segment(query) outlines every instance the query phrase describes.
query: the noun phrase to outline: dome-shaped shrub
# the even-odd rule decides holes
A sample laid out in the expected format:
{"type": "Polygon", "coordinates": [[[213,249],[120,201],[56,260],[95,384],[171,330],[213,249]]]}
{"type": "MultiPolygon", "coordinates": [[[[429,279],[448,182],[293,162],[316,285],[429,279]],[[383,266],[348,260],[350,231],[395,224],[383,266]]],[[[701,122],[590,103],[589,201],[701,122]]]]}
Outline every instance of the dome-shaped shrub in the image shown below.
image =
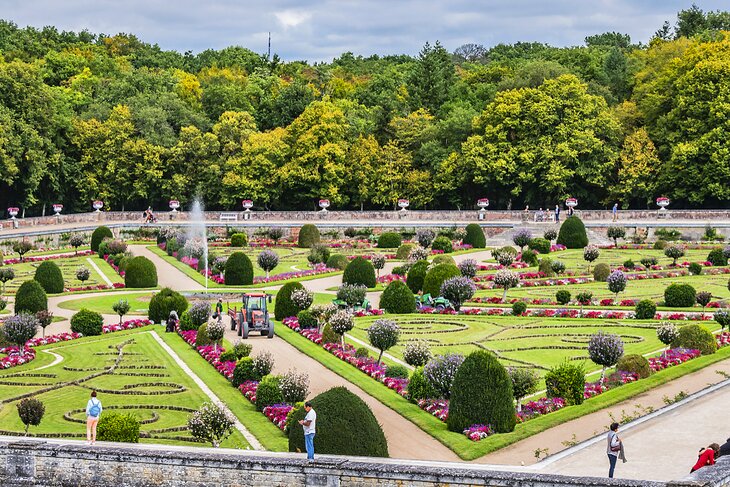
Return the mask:
{"type": "Polygon", "coordinates": [[[105,238],[113,238],[113,233],[108,227],[104,226],[99,226],[92,232],[90,243],[90,247],[93,252],[97,252],[99,250],[99,246],[104,239],[105,238]]]}
{"type": "Polygon", "coordinates": [[[585,227],[581,219],[576,216],[568,217],[560,227],[560,228],[557,240],[557,244],[565,245],[568,249],[574,249],[583,248],[588,245],[588,239],[585,227]]]}
{"type": "Polygon", "coordinates": [[[396,280],[391,282],[385,289],[380,297],[379,308],[384,309],[387,313],[402,314],[411,313],[415,312],[415,298],[413,293],[409,287],[404,282],[396,280]]]}
{"type": "Polygon", "coordinates": [[[296,316],[301,309],[291,300],[291,295],[295,290],[304,289],[304,286],[298,282],[291,282],[282,286],[276,295],[274,315],[275,315],[275,319],[280,321],[284,318],[291,316],[296,316]]]}
{"type": "Polygon", "coordinates": [[[315,244],[320,242],[320,233],[318,228],[313,224],[306,224],[301,227],[298,236],[298,247],[303,248],[311,248],[315,244]]]}
{"type": "MultiPolygon", "coordinates": [[[[315,449],[318,454],[328,454],[377,457],[388,457],[387,441],[380,425],[370,409],[364,401],[343,387],[336,387],[322,393],[310,401],[317,414],[315,449]]],[[[290,414],[289,424],[289,452],[305,451],[303,429],[298,423],[307,414],[301,405],[290,414]]]]}
{"type": "Polygon", "coordinates": [[[442,251],[446,254],[453,252],[453,248],[451,240],[447,237],[442,235],[437,237],[432,243],[432,249],[442,251]]]}
{"type": "Polygon", "coordinates": [[[413,293],[419,293],[423,288],[423,282],[428,271],[429,263],[425,261],[418,261],[412,266],[408,272],[406,281],[407,285],[413,293]]]}
{"type": "Polygon", "coordinates": [[[64,289],[64,281],[62,272],[58,265],[52,261],[44,261],[37,267],[34,278],[44,289],[46,293],[61,293],[64,289]]]}
{"type": "Polygon", "coordinates": [[[638,302],[635,308],[635,314],[637,319],[654,319],[656,314],[656,305],[651,299],[645,299],[638,302]]]}
{"type": "Polygon", "coordinates": [[[235,252],[230,255],[225,264],[224,275],[225,285],[249,285],[253,284],[253,266],[249,257],[244,252],[235,252]]]}
{"type": "Polygon", "coordinates": [[[646,358],[641,355],[635,354],[621,356],[616,365],[616,370],[629,372],[638,374],[640,378],[645,378],[651,375],[652,371],[646,358]]]}
{"type": "Polygon", "coordinates": [[[433,258],[432,263],[433,265],[446,264],[456,265],[456,262],[452,256],[448,255],[440,254],[442,255],[437,255],[433,258]]]}
{"type": "Polygon", "coordinates": [[[457,266],[450,264],[439,264],[428,271],[424,279],[423,288],[423,294],[430,294],[434,297],[439,296],[443,282],[452,277],[460,276],[461,274],[457,266]]]}
{"type": "Polygon", "coordinates": [[[342,254],[332,254],[329,258],[326,263],[327,267],[335,269],[344,270],[347,266],[349,262],[346,255],[342,254]]]}
{"type": "Polygon", "coordinates": [[[457,371],[452,384],[447,423],[449,430],[459,432],[474,424],[491,425],[495,432],[504,433],[513,431],[516,424],[516,417],[513,399],[512,382],[506,370],[491,353],[479,350],[469,354],[457,371]]]}
{"type": "Polygon", "coordinates": [[[182,318],[183,314],[188,309],[188,302],[183,295],[169,288],[164,288],[152,296],[149,305],[148,314],[148,318],[155,323],[160,323],[164,320],[167,320],[171,311],[175,310],[179,318],[182,318]]]}
{"type": "Polygon", "coordinates": [[[387,248],[391,249],[394,248],[398,248],[402,242],[402,238],[400,234],[396,232],[384,232],[378,237],[377,246],[379,248],[387,248]]]}
{"type": "Polygon", "coordinates": [[[671,348],[677,348],[698,349],[703,355],[714,354],[717,349],[717,342],[713,334],[705,328],[697,324],[693,324],[680,327],[677,336],[671,343],[671,348]]]}
{"type": "Polygon", "coordinates": [[[545,238],[537,237],[530,240],[528,244],[529,249],[533,250],[537,250],[541,254],[549,254],[551,247],[551,242],[545,238]]]}
{"type": "Polygon", "coordinates": [[[696,301],[696,291],[694,287],[688,284],[673,283],[666,288],[664,292],[664,296],[665,306],[670,307],[693,307],[696,301]]]}
{"type": "Polygon", "coordinates": [[[410,377],[407,389],[408,397],[411,401],[416,402],[420,399],[437,398],[439,394],[431,385],[424,375],[424,370],[422,365],[414,370],[410,377]]]}
{"type": "Polygon", "coordinates": [[[230,239],[231,241],[231,247],[245,247],[248,242],[248,234],[239,232],[232,234],[230,239]]]}
{"type": "Polygon", "coordinates": [[[213,344],[213,340],[209,336],[207,331],[208,327],[208,323],[205,323],[199,327],[197,331],[196,339],[195,343],[195,347],[199,347],[213,344]]]}
{"type": "Polygon", "coordinates": [[[344,270],[342,282],[348,284],[359,284],[364,285],[368,288],[373,288],[376,284],[375,270],[371,262],[361,257],[357,257],[350,262],[344,270]]]}
{"type": "Polygon", "coordinates": [[[16,314],[17,314],[23,311],[34,314],[42,310],[47,310],[47,297],[46,293],[40,284],[34,280],[30,280],[22,283],[17,292],[16,291],[14,310],[16,314]]]}
{"type": "Polygon", "coordinates": [[[158,283],[157,271],[153,262],[144,256],[136,256],[129,261],[126,265],[125,278],[125,287],[130,288],[143,288],[156,287],[158,283]]]}
{"type": "Polygon", "coordinates": [[[706,260],[710,262],[715,266],[724,266],[728,265],[728,259],[723,251],[723,249],[718,247],[711,250],[708,255],[706,260]]]}
{"type": "Polygon", "coordinates": [[[466,235],[462,242],[465,244],[471,245],[474,248],[486,248],[486,239],[484,233],[479,225],[475,223],[471,223],[465,227],[466,235]]]}
{"type": "Polygon", "coordinates": [[[611,270],[608,264],[604,263],[600,263],[595,266],[593,272],[593,276],[595,281],[602,282],[606,282],[606,281],[611,273],[611,270]]]}
{"type": "Polygon", "coordinates": [[[101,314],[87,309],[82,309],[73,315],[70,321],[72,332],[79,333],[85,336],[96,336],[102,334],[103,318],[101,314]]]}
{"type": "Polygon", "coordinates": [[[401,245],[396,252],[396,258],[402,260],[406,260],[409,258],[411,251],[415,248],[414,244],[407,243],[401,245]]]}
{"type": "Polygon", "coordinates": [[[275,375],[266,375],[260,382],[256,391],[256,399],[255,406],[258,411],[263,411],[264,407],[270,406],[275,404],[279,404],[283,402],[283,397],[280,388],[281,376],[275,375]]]}

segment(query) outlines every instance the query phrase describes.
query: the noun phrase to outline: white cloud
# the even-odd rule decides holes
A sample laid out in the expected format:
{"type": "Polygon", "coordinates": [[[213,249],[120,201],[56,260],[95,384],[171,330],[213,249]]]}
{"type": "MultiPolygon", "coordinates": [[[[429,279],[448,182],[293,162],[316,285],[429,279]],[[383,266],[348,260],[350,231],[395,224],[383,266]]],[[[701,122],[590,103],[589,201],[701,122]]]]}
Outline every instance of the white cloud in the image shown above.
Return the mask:
{"type": "Polygon", "coordinates": [[[307,21],[312,17],[311,13],[305,11],[289,10],[284,10],[273,13],[277,19],[283,26],[285,28],[295,27],[307,21]]]}

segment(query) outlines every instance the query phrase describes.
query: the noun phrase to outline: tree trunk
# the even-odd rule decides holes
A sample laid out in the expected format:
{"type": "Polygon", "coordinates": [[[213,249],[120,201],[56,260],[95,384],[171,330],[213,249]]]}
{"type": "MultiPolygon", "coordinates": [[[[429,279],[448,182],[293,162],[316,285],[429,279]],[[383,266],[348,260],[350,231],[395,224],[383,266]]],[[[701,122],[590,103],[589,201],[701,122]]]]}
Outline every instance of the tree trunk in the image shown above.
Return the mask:
{"type": "Polygon", "coordinates": [[[519,414],[522,410],[521,398],[519,398],[516,400],[517,404],[517,411],[519,414]]]}
{"type": "Polygon", "coordinates": [[[378,365],[380,365],[384,351],[385,350],[381,350],[378,358],[378,365]]]}
{"type": "Polygon", "coordinates": [[[504,289],[502,300],[503,303],[506,300],[506,296],[508,288],[509,287],[505,286],[504,289]]]}

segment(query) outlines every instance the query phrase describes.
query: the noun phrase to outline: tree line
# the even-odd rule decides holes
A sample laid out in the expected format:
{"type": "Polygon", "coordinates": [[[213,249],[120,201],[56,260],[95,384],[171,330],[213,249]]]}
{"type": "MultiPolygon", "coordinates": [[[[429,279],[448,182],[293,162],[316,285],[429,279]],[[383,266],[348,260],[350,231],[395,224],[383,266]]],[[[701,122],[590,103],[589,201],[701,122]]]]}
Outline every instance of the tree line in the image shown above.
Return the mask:
{"type": "Polygon", "coordinates": [[[237,46],[194,54],[165,51],[130,34],[110,35],[18,27],[8,20],[0,23],[0,208],[19,206],[28,215],[48,213],[51,203],[63,203],[66,211],[88,211],[92,200],[100,199],[113,209],[165,208],[170,198],[186,203],[199,194],[209,208],[238,209],[243,198],[251,198],[260,209],[315,209],[318,198],[329,198],[334,208],[394,208],[398,198],[409,198],[413,208],[473,208],[478,197],[489,197],[491,208],[549,207],[571,195],[584,207],[652,207],[657,195],[669,196],[677,207],[721,207],[730,199],[730,31],[730,12],[705,12],[694,5],[660,27],[648,44],[634,44],[628,35],[611,32],[586,37],[585,45],[561,48],[539,43],[500,44],[490,48],[469,43],[450,53],[439,43],[425,45],[418,55],[358,56],[348,52],[328,63],[284,62],[237,46]]]}

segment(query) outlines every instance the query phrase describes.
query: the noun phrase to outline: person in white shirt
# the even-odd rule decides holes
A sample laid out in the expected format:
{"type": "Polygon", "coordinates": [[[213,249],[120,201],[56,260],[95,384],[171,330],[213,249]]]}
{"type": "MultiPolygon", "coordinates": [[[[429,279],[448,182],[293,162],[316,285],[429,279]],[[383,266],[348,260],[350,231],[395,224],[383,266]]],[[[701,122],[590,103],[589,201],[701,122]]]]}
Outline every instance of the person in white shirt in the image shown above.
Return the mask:
{"type": "Polygon", "coordinates": [[[306,451],[307,451],[307,460],[314,461],[314,444],[313,442],[316,430],[316,413],[312,407],[311,402],[307,401],[304,406],[307,413],[304,419],[299,421],[299,424],[303,426],[306,451]]]}
{"type": "Polygon", "coordinates": [[[92,445],[96,442],[97,427],[102,410],[101,401],[96,397],[97,395],[96,391],[92,391],[91,396],[86,406],[87,428],[87,442],[92,445]]]}

